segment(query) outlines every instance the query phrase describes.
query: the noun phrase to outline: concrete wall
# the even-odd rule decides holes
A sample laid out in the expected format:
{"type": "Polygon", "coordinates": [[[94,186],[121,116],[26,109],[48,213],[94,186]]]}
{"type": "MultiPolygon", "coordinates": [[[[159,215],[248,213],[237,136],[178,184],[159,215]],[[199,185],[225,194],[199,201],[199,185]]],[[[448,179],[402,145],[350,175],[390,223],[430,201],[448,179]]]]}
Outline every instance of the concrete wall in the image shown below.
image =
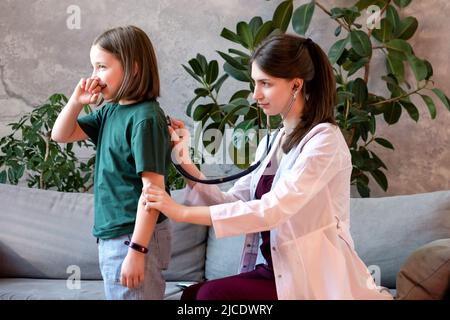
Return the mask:
{"type": "MultiPolygon", "coordinates": [[[[223,27],[234,30],[237,22],[259,15],[264,19],[270,19],[275,7],[282,1],[244,0],[191,0],[111,1],[1,0],[0,8],[0,136],[9,132],[6,124],[17,119],[36,105],[43,102],[52,93],[61,92],[69,96],[80,77],[90,75],[89,51],[92,40],[105,29],[118,25],[135,24],[147,32],[155,45],[158,57],[162,83],[162,96],[160,101],[167,113],[187,121],[191,127],[193,122],[184,115],[185,107],[192,97],[195,84],[181,66],[198,53],[202,53],[209,59],[220,59],[215,50],[226,50],[230,43],[218,36],[223,27]],[[80,9],[80,29],[71,29],[66,25],[72,14],[66,11],[73,4],[80,9]]],[[[388,176],[390,187],[386,195],[405,194],[432,191],[449,188],[450,169],[450,127],[450,113],[438,102],[438,117],[433,122],[421,100],[416,100],[420,107],[420,120],[415,124],[404,111],[399,124],[390,127],[379,121],[378,134],[394,143],[396,150],[392,151],[381,148],[374,149],[389,167],[388,176]]],[[[448,58],[450,51],[450,28],[447,22],[450,6],[446,0],[415,1],[403,11],[405,15],[414,15],[419,21],[419,28],[411,43],[417,55],[430,60],[434,68],[434,78],[436,85],[450,95],[450,76],[448,58]]],[[[317,11],[308,35],[328,50],[332,43],[335,24],[321,12],[317,11]]],[[[377,80],[376,71],[385,67],[378,63],[372,68],[373,73],[369,83],[372,92],[382,93],[384,89],[377,80]]],[[[333,5],[348,4],[354,1],[328,1],[321,2],[329,8],[333,5]]],[[[384,192],[372,183],[373,196],[385,196],[384,192]]],[[[230,81],[224,96],[239,86],[230,81]]],[[[294,1],[296,6],[306,1],[294,1]]]]}

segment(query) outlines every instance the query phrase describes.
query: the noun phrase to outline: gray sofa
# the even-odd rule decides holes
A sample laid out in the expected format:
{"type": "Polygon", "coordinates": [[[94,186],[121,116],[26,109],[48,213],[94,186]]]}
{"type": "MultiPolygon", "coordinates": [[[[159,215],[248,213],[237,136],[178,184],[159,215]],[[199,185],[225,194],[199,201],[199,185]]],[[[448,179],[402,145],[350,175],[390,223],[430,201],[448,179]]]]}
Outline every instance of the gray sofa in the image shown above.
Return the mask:
{"type": "MultiPolygon", "coordinates": [[[[93,194],[64,193],[0,184],[0,299],[104,299],[102,281],[98,266],[96,240],[91,234],[93,215],[93,194]]],[[[448,289],[450,269],[450,190],[432,193],[382,198],[352,199],[351,206],[352,225],[351,229],[357,252],[369,268],[378,283],[397,292],[400,299],[442,299],[448,289]]],[[[172,222],[174,234],[172,257],[169,268],[165,273],[167,284],[165,299],[179,299],[184,284],[236,274],[242,247],[242,237],[216,239],[212,228],[172,222]]],[[[173,193],[176,199],[182,199],[182,190],[173,193]]]]}

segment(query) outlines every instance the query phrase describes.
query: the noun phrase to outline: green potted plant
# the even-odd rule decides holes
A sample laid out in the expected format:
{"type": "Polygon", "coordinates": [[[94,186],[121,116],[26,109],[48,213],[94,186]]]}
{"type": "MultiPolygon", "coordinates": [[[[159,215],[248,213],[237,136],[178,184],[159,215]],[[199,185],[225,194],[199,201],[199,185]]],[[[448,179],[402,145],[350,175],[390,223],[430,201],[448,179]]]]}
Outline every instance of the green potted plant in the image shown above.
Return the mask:
{"type": "MultiPolygon", "coordinates": [[[[18,122],[8,124],[13,131],[0,139],[0,183],[6,183],[17,184],[23,176],[29,187],[34,187],[42,189],[51,189],[69,192],[81,192],[88,191],[92,186],[92,181],[95,159],[94,155],[86,162],[80,161],[73,150],[74,143],[59,144],[51,140],[51,129],[58,115],[68,100],[63,94],[52,94],[44,104],[38,106],[20,118],[18,122]]],[[[81,141],[76,143],[80,148],[94,149],[94,145],[88,141],[81,141]]],[[[90,108],[86,106],[85,110],[90,113],[90,108]]]]}
{"type": "MultiPolygon", "coordinates": [[[[59,144],[51,140],[51,129],[58,115],[67,102],[67,97],[62,94],[52,94],[44,104],[38,106],[28,113],[21,117],[19,121],[9,124],[12,130],[10,134],[0,138],[0,183],[18,184],[23,177],[26,181],[28,186],[43,189],[51,189],[68,192],[86,192],[92,188],[95,163],[95,153],[85,162],[79,159],[73,149],[75,143],[59,144]]],[[[168,176],[169,186],[171,190],[181,189],[185,186],[185,182],[172,165],[169,169],[168,176]]],[[[79,147],[93,153],[95,146],[91,141],[87,140],[76,142],[79,147]]],[[[84,109],[87,114],[93,111],[87,104],[84,109]]]]}
{"type": "MultiPolygon", "coordinates": [[[[265,115],[248,99],[254,88],[254,84],[250,76],[249,61],[251,53],[262,40],[271,35],[285,32],[290,24],[295,32],[304,36],[308,29],[316,8],[326,13],[336,24],[336,29],[330,30],[337,38],[327,54],[334,68],[337,86],[336,120],[346,140],[352,156],[353,169],[350,183],[355,186],[362,197],[370,197],[369,175],[373,177],[377,184],[384,190],[388,190],[388,181],[384,172],[387,168],[383,161],[373,152],[372,147],[374,143],[393,150],[394,146],[390,141],[376,134],[377,121],[384,121],[391,125],[396,124],[404,110],[416,123],[419,118],[418,109],[410,97],[418,94],[427,106],[433,120],[436,116],[436,107],[429,94],[434,94],[450,111],[450,101],[443,91],[435,87],[432,79],[433,69],[430,62],[417,56],[408,41],[414,34],[418,26],[417,18],[411,17],[400,18],[399,10],[410,4],[411,0],[365,0],[355,1],[353,6],[327,8],[318,1],[311,1],[294,8],[294,1],[288,0],[279,4],[273,14],[272,20],[265,21],[260,17],[254,17],[248,22],[238,21],[235,32],[225,28],[221,32],[222,37],[243,47],[239,49],[231,48],[226,52],[216,51],[223,60],[223,75],[219,75],[219,65],[217,60],[207,61],[203,55],[199,54],[183,66],[199,85],[194,92],[194,97],[187,106],[186,113],[195,121],[202,123],[201,130],[232,128],[236,132],[264,129],[266,125],[265,115]],[[370,69],[374,52],[380,52],[385,60],[386,70],[377,70],[377,79],[385,84],[389,95],[383,96],[371,93],[368,84],[370,69]],[[229,77],[243,83],[242,89],[234,92],[230,98],[225,100],[220,95],[220,88],[229,77]],[[368,8],[378,8],[380,20],[378,27],[372,28],[359,22],[368,8]],[[405,74],[407,68],[411,69],[415,79],[414,83],[408,83],[405,74]]],[[[236,134],[233,138],[232,149],[247,148],[252,141],[244,134],[236,134]]],[[[202,142],[208,151],[216,153],[217,147],[207,148],[211,141],[202,142]]],[[[249,165],[248,152],[244,163],[235,164],[243,169],[249,165]]],[[[271,127],[277,126],[281,118],[271,119],[271,127]]],[[[214,145],[221,143],[215,139],[214,145]]]]}

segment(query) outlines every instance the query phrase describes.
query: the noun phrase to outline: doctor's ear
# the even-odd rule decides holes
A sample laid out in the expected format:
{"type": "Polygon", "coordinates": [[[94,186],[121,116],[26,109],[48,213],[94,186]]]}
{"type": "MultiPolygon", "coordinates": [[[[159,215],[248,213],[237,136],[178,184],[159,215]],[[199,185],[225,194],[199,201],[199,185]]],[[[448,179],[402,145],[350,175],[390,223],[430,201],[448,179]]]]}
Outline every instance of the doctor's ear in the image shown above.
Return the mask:
{"type": "Polygon", "coordinates": [[[293,87],[294,94],[295,93],[299,93],[297,92],[301,90],[303,85],[303,81],[301,80],[297,81],[295,81],[293,87]]]}

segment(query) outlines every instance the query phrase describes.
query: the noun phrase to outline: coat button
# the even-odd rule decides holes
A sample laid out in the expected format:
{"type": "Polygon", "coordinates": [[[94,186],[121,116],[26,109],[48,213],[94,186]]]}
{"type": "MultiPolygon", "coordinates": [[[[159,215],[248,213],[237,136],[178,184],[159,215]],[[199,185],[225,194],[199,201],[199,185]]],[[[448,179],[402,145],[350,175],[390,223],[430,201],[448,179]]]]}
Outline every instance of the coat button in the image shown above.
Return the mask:
{"type": "Polygon", "coordinates": [[[251,244],[247,244],[246,247],[251,247],[251,244]]]}
{"type": "Polygon", "coordinates": [[[283,276],[280,274],[278,274],[277,277],[280,278],[283,276]]]}
{"type": "Polygon", "coordinates": [[[272,246],[272,250],[275,251],[276,251],[276,247],[274,246],[272,246]]]}

